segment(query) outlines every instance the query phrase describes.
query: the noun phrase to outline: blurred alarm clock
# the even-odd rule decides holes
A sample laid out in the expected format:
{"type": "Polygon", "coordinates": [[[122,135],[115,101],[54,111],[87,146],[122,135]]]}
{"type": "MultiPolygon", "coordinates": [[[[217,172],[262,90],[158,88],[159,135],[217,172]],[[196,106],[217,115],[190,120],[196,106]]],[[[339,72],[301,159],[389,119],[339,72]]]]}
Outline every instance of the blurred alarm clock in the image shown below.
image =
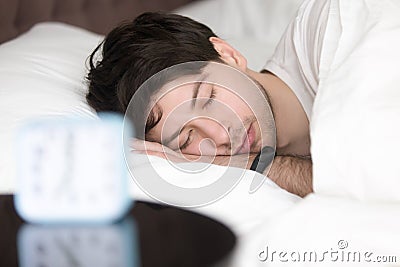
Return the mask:
{"type": "Polygon", "coordinates": [[[17,212],[27,221],[35,223],[105,223],[117,220],[123,216],[131,206],[132,202],[128,192],[129,181],[128,171],[124,156],[124,136],[132,136],[133,132],[131,124],[124,127],[123,116],[112,113],[99,114],[99,118],[65,117],[42,118],[28,122],[19,129],[16,142],[17,164],[17,178],[16,191],[14,200],[17,212]],[[127,134],[123,131],[132,132],[127,134]]]}
{"type": "Polygon", "coordinates": [[[56,266],[105,267],[117,266],[120,267],[132,267],[139,266],[138,238],[134,221],[125,219],[115,224],[109,224],[94,226],[71,225],[67,226],[63,225],[50,226],[26,224],[19,229],[17,241],[18,251],[19,266],[23,267],[36,266],[56,266]]]}

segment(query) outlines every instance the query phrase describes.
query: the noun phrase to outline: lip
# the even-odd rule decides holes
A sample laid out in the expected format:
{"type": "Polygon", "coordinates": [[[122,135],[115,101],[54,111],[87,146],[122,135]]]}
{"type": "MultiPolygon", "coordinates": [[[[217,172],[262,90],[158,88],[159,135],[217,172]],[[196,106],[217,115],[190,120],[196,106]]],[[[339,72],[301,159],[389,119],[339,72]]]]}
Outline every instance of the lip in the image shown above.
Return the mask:
{"type": "Polygon", "coordinates": [[[253,145],[255,138],[255,132],[254,127],[252,122],[243,138],[243,140],[241,146],[237,148],[234,154],[240,154],[249,153],[252,145],[253,145]]]}

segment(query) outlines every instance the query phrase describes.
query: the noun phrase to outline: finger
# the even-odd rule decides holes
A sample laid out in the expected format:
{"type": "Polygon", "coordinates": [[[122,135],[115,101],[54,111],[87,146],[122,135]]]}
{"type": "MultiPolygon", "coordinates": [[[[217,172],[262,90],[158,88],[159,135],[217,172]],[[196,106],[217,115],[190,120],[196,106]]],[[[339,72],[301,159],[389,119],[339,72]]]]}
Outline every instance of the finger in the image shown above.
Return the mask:
{"type": "Polygon", "coordinates": [[[137,154],[147,154],[147,151],[145,150],[139,150],[133,149],[135,150],[131,150],[132,153],[137,154]]]}
{"type": "Polygon", "coordinates": [[[164,153],[157,151],[147,150],[146,149],[145,154],[153,156],[158,156],[156,157],[164,158],[165,160],[166,156],[165,153],[164,153]]]}
{"type": "Polygon", "coordinates": [[[166,146],[163,146],[162,144],[155,142],[146,141],[140,140],[135,140],[134,139],[133,144],[134,149],[143,150],[148,150],[166,153],[169,154],[179,157],[180,154],[166,146]]]}
{"type": "Polygon", "coordinates": [[[162,151],[162,147],[161,144],[154,142],[147,141],[136,139],[138,140],[133,140],[132,145],[133,148],[137,150],[149,150],[158,151],[162,151]]]}
{"type": "Polygon", "coordinates": [[[130,147],[137,150],[144,150],[144,143],[145,141],[140,139],[134,138],[132,138],[130,143],[130,147]]]}
{"type": "Polygon", "coordinates": [[[147,154],[150,155],[159,157],[167,160],[171,162],[180,163],[184,162],[188,162],[190,161],[180,156],[177,157],[177,156],[172,155],[161,152],[155,151],[147,151],[147,154]]]}

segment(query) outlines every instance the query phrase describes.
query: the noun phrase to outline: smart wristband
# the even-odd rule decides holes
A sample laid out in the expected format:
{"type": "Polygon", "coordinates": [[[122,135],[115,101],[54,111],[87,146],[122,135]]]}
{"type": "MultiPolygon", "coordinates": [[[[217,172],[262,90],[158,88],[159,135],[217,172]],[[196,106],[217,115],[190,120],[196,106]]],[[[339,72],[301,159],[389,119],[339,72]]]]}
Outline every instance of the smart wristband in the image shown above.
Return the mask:
{"type": "Polygon", "coordinates": [[[269,146],[264,146],[258,154],[254,159],[250,168],[250,170],[252,170],[262,174],[265,170],[272,162],[275,156],[275,149],[269,146]]]}

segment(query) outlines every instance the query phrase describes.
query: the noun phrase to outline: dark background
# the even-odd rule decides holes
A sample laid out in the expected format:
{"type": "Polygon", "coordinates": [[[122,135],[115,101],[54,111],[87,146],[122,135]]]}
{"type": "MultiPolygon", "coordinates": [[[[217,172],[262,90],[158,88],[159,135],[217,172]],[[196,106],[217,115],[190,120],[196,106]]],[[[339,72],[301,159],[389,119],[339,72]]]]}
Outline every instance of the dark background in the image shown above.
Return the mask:
{"type": "Polygon", "coordinates": [[[54,21],[63,22],[84,28],[97,33],[104,34],[109,31],[120,22],[124,20],[130,20],[142,13],[148,11],[169,11],[196,0],[0,0],[0,43],[4,42],[15,37],[31,28],[35,23],[46,21],[54,21]]]}

